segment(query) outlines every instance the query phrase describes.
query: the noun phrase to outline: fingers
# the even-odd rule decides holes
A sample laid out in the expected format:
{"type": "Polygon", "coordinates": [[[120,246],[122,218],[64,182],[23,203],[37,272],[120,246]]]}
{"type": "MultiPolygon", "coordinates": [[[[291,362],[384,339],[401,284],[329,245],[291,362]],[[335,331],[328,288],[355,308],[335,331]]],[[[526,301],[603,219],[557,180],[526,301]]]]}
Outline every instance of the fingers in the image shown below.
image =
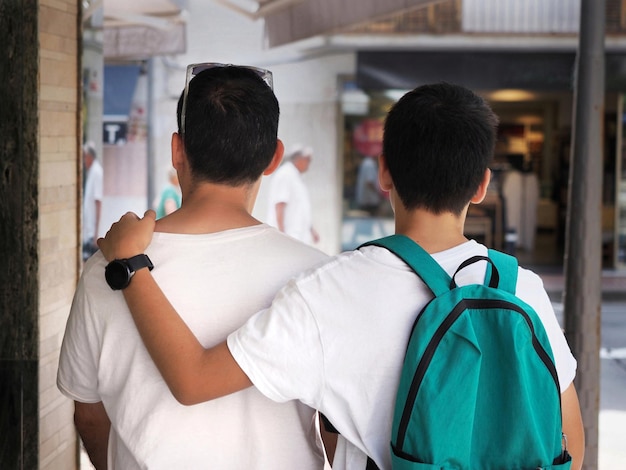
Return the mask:
{"type": "Polygon", "coordinates": [[[138,220],[140,219],[138,215],[131,211],[127,212],[120,218],[120,222],[121,221],[125,219],[138,220]]]}
{"type": "Polygon", "coordinates": [[[143,218],[132,212],[125,213],[119,220],[113,224],[107,232],[104,238],[99,238],[96,243],[107,260],[115,259],[128,258],[132,256],[143,252],[150,243],[155,227],[156,219],[156,215],[154,211],[150,210],[144,214],[143,218]]]}

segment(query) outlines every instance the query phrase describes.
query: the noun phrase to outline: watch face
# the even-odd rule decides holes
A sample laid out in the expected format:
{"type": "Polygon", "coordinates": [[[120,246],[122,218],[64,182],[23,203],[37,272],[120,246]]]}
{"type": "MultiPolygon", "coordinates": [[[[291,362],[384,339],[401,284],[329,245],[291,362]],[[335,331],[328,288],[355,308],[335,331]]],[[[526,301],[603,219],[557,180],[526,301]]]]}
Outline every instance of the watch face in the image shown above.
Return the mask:
{"type": "Polygon", "coordinates": [[[123,263],[117,260],[114,260],[108,264],[105,270],[105,277],[108,284],[111,288],[115,290],[119,290],[125,288],[129,284],[131,276],[129,268],[123,263]]]}

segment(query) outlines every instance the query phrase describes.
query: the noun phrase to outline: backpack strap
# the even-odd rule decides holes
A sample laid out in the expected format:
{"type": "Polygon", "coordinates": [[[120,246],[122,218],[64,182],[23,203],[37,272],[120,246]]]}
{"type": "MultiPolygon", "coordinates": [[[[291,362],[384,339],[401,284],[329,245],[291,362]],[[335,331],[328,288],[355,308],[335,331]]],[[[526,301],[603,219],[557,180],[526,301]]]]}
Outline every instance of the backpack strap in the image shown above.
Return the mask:
{"type": "MultiPolygon", "coordinates": [[[[501,289],[515,295],[518,275],[518,262],[515,257],[493,249],[488,249],[488,257],[490,258],[497,270],[500,278],[498,286],[501,289]]],[[[491,265],[488,265],[488,270],[487,277],[490,273],[491,265]]]]}
{"type": "MultiPolygon", "coordinates": [[[[453,280],[443,269],[421,246],[408,237],[396,234],[364,243],[359,248],[365,246],[379,246],[387,249],[404,261],[423,281],[436,297],[456,286],[453,280]]],[[[518,272],[518,263],[515,257],[493,249],[488,249],[488,256],[487,271],[485,277],[485,284],[490,285],[494,279],[497,287],[515,295],[518,272]],[[495,280],[493,276],[492,262],[497,272],[495,280]]],[[[466,265],[484,259],[482,256],[468,260],[466,265]]]]}
{"type": "Polygon", "coordinates": [[[450,290],[451,278],[439,264],[420,246],[411,239],[403,235],[396,234],[390,236],[364,243],[360,247],[373,245],[382,247],[387,249],[404,261],[422,280],[436,297],[450,290]]]}

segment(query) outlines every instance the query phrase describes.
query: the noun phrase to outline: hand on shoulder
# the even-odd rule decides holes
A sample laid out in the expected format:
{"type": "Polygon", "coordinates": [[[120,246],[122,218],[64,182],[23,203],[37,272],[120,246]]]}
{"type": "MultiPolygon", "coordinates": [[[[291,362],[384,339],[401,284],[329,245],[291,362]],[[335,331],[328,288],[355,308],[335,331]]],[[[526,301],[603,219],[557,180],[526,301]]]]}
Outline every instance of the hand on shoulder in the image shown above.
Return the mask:
{"type": "Polygon", "coordinates": [[[146,247],[150,244],[155,227],[156,213],[152,210],[145,211],[144,218],[139,218],[134,212],[128,212],[121,217],[119,221],[114,223],[104,238],[99,238],[97,243],[105,258],[109,261],[116,259],[128,258],[145,252],[146,247]]]}

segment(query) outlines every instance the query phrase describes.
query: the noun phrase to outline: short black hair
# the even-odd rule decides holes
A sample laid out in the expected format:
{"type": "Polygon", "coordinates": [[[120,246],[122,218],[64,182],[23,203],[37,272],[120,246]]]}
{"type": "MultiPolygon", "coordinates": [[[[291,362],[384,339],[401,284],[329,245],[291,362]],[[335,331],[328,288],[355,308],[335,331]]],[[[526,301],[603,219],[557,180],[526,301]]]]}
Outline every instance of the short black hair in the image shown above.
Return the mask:
{"type": "Polygon", "coordinates": [[[493,157],[498,119],[489,106],[483,99],[464,87],[447,83],[420,86],[404,95],[390,110],[385,121],[383,144],[383,153],[399,198],[407,209],[423,208],[434,213],[451,212],[459,216],[474,195],[493,157]]]}
{"type": "MultiPolygon", "coordinates": [[[[270,163],[276,150],[279,114],[279,104],[271,88],[254,72],[244,67],[230,66],[206,69],[190,80],[186,105],[185,130],[182,136],[186,153],[194,179],[235,186],[256,182],[270,163]]],[[[178,127],[181,134],[181,114],[183,97],[181,93],[177,110],[178,127]]]]}

